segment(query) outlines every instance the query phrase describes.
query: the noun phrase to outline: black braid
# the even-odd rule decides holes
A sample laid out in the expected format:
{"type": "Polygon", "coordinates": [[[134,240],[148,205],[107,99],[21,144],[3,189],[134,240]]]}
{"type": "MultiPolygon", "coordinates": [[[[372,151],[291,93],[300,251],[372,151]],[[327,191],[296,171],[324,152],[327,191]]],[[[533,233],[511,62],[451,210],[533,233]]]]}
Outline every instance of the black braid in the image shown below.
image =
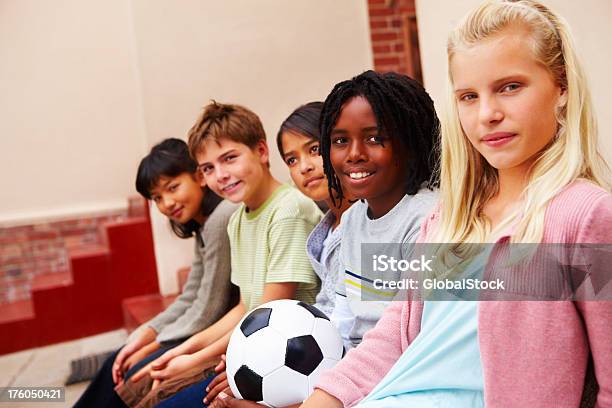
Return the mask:
{"type": "Polygon", "coordinates": [[[335,198],[343,200],[343,193],[339,180],[332,167],[330,158],[331,134],[344,104],[355,96],[362,96],[369,102],[375,115],[380,133],[389,136],[405,157],[397,158],[406,160],[406,194],[415,195],[425,182],[430,189],[439,186],[439,175],[438,177],[440,125],[432,100],[423,87],[416,81],[404,75],[392,72],[382,74],[369,70],[349,80],[338,83],[325,100],[321,115],[321,153],[323,157],[324,170],[327,177],[331,197],[336,206],[335,198]]]}

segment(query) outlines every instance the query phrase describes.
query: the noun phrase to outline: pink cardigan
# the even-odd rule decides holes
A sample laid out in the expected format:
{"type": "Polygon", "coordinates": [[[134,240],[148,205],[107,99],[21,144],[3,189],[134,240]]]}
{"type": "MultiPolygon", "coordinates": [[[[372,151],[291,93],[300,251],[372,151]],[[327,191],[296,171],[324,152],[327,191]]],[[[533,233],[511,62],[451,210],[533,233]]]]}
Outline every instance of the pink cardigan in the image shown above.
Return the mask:
{"type": "MultiPolygon", "coordinates": [[[[578,407],[582,396],[589,350],[593,356],[595,373],[600,388],[597,397],[597,407],[612,407],[612,302],[526,301],[489,301],[480,303],[478,318],[478,332],[485,387],[484,395],[486,407],[578,407]]],[[[423,303],[416,301],[397,302],[389,306],[376,326],[366,334],[360,346],[353,350],[333,369],[323,374],[317,387],[336,397],[346,406],[353,406],[366,396],[388,371],[420,331],[423,303]]],[[[551,201],[545,215],[544,243],[612,243],[612,195],[587,181],[577,181],[568,186],[551,201]]],[[[420,236],[425,238],[439,217],[435,212],[424,221],[420,236]]]]}

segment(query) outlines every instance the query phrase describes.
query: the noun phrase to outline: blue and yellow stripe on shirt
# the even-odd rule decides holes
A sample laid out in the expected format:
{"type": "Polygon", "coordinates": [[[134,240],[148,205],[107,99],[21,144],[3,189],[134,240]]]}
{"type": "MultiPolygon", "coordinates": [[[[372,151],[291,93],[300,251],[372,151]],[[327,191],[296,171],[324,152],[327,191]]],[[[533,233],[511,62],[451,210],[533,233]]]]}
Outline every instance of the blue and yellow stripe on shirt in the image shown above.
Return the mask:
{"type": "Polygon", "coordinates": [[[361,274],[347,270],[345,270],[344,279],[345,288],[347,297],[355,299],[366,300],[391,300],[397,292],[397,290],[385,288],[385,289],[380,288],[380,282],[376,282],[378,287],[375,287],[374,280],[361,275],[361,274]]]}

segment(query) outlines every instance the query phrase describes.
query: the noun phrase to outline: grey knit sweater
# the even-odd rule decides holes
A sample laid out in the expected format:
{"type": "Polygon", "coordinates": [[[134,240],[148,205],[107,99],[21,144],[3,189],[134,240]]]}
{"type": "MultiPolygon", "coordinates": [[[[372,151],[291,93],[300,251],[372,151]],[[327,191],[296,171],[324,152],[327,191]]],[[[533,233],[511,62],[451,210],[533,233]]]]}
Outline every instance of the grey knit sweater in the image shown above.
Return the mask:
{"type": "Polygon", "coordinates": [[[158,333],[157,339],[159,343],[186,338],[206,328],[217,321],[232,307],[238,302],[238,290],[230,281],[230,248],[227,227],[230,216],[239,206],[228,201],[221,201],[209,216],[200,232],[202,241],[196,239],[193,263],[186,283],[180,296],[164,311],[146,324],[158,333]]]}
{"type": "MultiPolygon", "coordinates": [[[[354,319],[349,334],[349,338],[354,348],[360,343],[365,333],[376,325],[389,301],[362,300],[367,296],[361,296],[362,287],[369,288],[370,284],[368,276],[362,266],[371,264],[370,259],[362,259],[362,244],[412,244],[416,241],[423,219],[433,208],[437,200],[437,193],[426,189],[422,189],[413,196],[405,195],[402,200],[385,215],[377,219],[370,219],[367,214],[368,206],[366,202],[356,202],[342,216],[341,220],[342,232],[340,252],[340,267],[336,290],[338,296],[347,297],[350,309],[354,319]]],[[[401,254],[396,254],[396,259],[402,259],[401,254]]],[[[397,245],[397,249],[403,246],[397,245]]]]}

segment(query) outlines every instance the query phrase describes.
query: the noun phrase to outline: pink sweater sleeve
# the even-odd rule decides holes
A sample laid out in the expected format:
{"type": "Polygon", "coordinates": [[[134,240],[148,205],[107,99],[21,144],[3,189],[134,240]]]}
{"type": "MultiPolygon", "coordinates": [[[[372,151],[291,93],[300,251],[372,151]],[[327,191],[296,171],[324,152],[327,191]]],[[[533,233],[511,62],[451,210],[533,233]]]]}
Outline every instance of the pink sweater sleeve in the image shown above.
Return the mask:
{"type": "Polygon", "coordinates": [[[316,387],[332,395],[340,400],[345,407],[350,407],[365,397],[386,374],[402,354],[401,329],[402,308],[407,305],[405,301],[393,301],[385,310],[381,318],[375,327],[366,333],[361,343],[357,348],[350,350],[344,358],[331,370],[323,374],[316,387]]]}
{"type": "MultiPolygon", "coordinates": [[[[585,301],[576,303],[583,318],[594,363],[595,373],[599,386],[599,390],[596,407],[607,407],[612,406],[612,358],[612,301],[585,301]]],[[[609,280],[610,276],[610,263],[612,257],[608,251],[612,245],[612,197],[609,193],[599,198],[593,205],[592,210],[585,221],[577,239],[578,243],[610,244],[603,251],[599,251],[594,258],[589,260],[592,266],[591,271],[599,280],[607,280],[607,286],[601,290],[606,291],[605,299],[610,299],[611,284],[609,280]]]]}
{"type": "MultiPolygon", "coordinates": [[[[344,358],[332,369],[323,374],[316,387],[332,395],[341,401],[345,407],[353,406],[366,396],[382,379],[400,357],[409,340],[403,330],[410,331],[408,319],[411,314],[410,302],[406,301],[394,300],[385,310],[381,318],[375,327],[364,335],[362,342],[357,348],[350,350],[344,358]]],[[[419,243],[425,242],[426,237],[434,224],[439,210],[439,204],[425,219],[422,224],[417,241],[419,243]]],[[[420,322],[413,322],[413,326],[420,326],[420,322]]],[[[414,335],[419,332],[416,328],[414,335]]]]}

